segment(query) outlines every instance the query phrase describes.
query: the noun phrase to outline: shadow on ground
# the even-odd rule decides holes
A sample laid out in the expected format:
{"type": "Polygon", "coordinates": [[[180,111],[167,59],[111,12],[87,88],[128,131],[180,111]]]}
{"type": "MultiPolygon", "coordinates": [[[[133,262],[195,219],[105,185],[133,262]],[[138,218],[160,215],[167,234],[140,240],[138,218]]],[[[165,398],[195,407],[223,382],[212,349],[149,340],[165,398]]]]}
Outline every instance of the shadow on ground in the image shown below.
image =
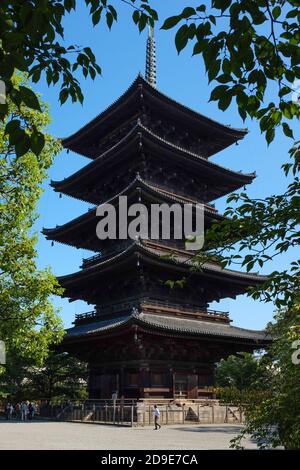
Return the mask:
{"type": "Polygon", "coordinates": [[[207,426],[202,425],[202,426],[185,427],[171,428],[179,431],[192,432],[207,433],[218,432],[223,433],[238,434],[239,432],[242,428],[241,426],[235,426],[225,425],[221,427],[207,426]]]}
{"type": "Polygon", "coordinates": [[[25,424],[23,425],[30,424],[42,424],[40,423],[46,424],[56,422],[52,420],[42,419],[27,420],[25,421],[14,419],[12,420],[0,419],[0,425],[5,424],[25,424]]]}

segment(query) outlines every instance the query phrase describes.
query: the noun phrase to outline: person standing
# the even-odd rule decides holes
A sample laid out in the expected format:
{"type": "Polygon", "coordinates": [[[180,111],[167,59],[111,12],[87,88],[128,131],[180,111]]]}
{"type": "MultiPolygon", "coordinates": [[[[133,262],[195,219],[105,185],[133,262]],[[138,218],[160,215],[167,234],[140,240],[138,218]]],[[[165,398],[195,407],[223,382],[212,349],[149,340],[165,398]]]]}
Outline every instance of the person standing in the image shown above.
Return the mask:
{"type": "Polygon", "coordinates": [[[22,421],[26,421],[27,419],[28,410],[28,406],[26,402],[22,402],[21,407],[21,419],[22,421]]]}
{"type": "Polygon", "coordinates": [[[6,420],[9,420],[10,418],[10,414],[11,404],[9,403],[7,403],[5,410],[6,420]]]}
{"type": "Polygon", "coordinates": [[[36,412],[36,406],[34,402],[31,404],[32,409],[31,414],[31,418],[34,419],[36,412]]]}
{"type": "Polygon", "coordinates": [[[154,419],[155,427],[154,429],[156,430],[161,428],[161,426],[159,422],[160,420],[160,411],[158,407],[156,406],[158,405],[154,405],[154,413],[153,411],[154,419]]]}
{"type": "Polygon", "coordinates": [[[14,408],[13,404],[10,404],[9,411],[9,419],[12,420],[14,412],[14,408]]]}
{"type": "Polygon", "coordinates": [[[16,419],[21,419],[21,407],[20,403],[17,403],[15,406],[15,413],[16,419]]]}

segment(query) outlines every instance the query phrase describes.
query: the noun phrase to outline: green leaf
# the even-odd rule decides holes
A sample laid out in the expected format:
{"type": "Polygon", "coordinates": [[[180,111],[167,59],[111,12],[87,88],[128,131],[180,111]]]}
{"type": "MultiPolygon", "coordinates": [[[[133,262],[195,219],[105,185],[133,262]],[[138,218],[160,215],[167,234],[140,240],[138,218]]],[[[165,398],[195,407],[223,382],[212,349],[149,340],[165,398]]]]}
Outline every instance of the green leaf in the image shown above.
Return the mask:
{"type": "Polygon", "coordinates": [[[101,7],[95,11],[92,15],[92,22],[94,26],[98,24],[100,20],[102,11],[103,9],[103,7],[101,7]]]}
{"type": "Polygon", "coordinates": [[[73,8],[75,10],[76,5],[76,1],[74,0],[64,0],[64,6],[69,13],[73,8]]]}
{"type": "Polygon", "coordinates": [[[16,157],[18,158],[22,156],[28,152],[30,148],[31,144],[29,136],[24,132],[22,139],[17,142],[15,146],[16,157]]]}
{"type": "Polygon", "coordinates": [[[138,10],[134,10],[132,17],[135,24],[138,24],[140,17],[140,12],[138,10]]]}
{"type": "Polygon", "coordinates": [[[222,60],[218,59],[211,62],[208,70],[208,74],[209,82],[211,82],[218,74],[220,70],[221,61],[222,60]]]}
{"type": "Polygon", "coordinates": [[[217,81],[220,83],[227,83],[231,81],[232,81],[232,79],[231,75],[227,74],[223,74],[218,77],[217,76],[217,81]]]}
{"type": "Polygon", "coordinates": [[[107,12],[106,15],[106,20],[108,28],[111,29],[113,22],[113,15],[109,12],[107,12]]]}
{"type": "Polygon", "coordinates": [[[220,85],[216,87],[212,90],[210,97],[210,100],[208,101],[216,101],[220,99],[226,92],[228,88],[228,86],[226,85],[220,85]]]}
{"type": "Polygon", "coordinates": [[[24,86],[20,86],[19,89],[21,99],[25,104],[27,106],[32,109],[36,110],[41,111],[41,110],[38,98],[34,92],[30,89],[24,86]]]}
{"type": "Polygon", "coordinates": [[[232,70],[230,61],[226,58],[225,58],[222,63],[222,69],[223,73],[227,76],[230,75],[230,74],[232,70]]]}
{"type": "Polygon", "coordinates": [[[6,124],[5,131],[6,134],[10,134],[14,132],[18,129],[20,129],[20,120],[18,119],[13,119],[6,124]]]}
{"type": "Polygon", "coordinates": [[[239,114],[243,121],[245,121],[247,117],[247,113],[245,109],[243,107],[239,106],[238,109],[239,114]]]}
{"type": "Polygon", "coordinates": [[[140,16],[138,27],[140,32],[142,32],[146,26],[148,21],[148,16],[146,14],[142,13],[140,16]]]}
{"type": "Polygon", "coordinates": [[[280,5],[279,7],[278,5],[274,7],[272,11],[273,18],[276,20],[280,15],[281,14],[281,10],[280,5]]]}
{"type": "MultiPolygon", "coordinates": [[[[166,30],[170,29],[177,25],[181,19],[181,16],[173,16],[168,18],[167,18],[161,28],[161,29],[166,30]]],[[[139,13],[138,10],[137,13],[139,13]]]]}
{"type": "Polygon", "coordinates": [[[117,21],[117,12],[113,6],[111,4],[110,6],[109,4],[108,9],[111,13],[113,17],[114,20],[117,21]]]}
{"type": "Polygon", "coordinates": [[[6,103],[4,104],[0,104],[0,118],[2,119],[7,115],[8,111],[8,104],[6,103]]]}
{"type": "Polygon", "coordinates": [[[283,133],[284,131],[284,133],[287,137],[294,138],[293,133],[293,132],[288,124],[284,122],[283,124],[282,122],[283,133]]]}
{"type": "Polygon", "coordinates": [[[185,24],[181,26],[177,32],[175,38],[175,44],[179,55],[182,49],[184,49],[187,44],[189,36],[189,27],[185,24]]]}
{"type": "Polygon", "coordinates": [[[63,89],[60,91],[59,98],[61,105],[65,103],[68,98],[69,94],[69,91],[67,89],[63,89]]]}
{"type": "Polygon", "coordinates": [[[273,128],[269,128],[266,133],[266,138],[268,145],[274,140],[275,134],[275,129],[273,128]]]}
{"type": "Polygon", "coordinates": [[[185,19],[189,18],[191,16],[196,14],[196,10],[192,7],[185,7],[180,16],[185,19]]]}
{"type": "Polygon", "coordinates": [[[192,54],[193,56],[199,54],[203,51],[203,41],[199,42],[196,42],[193,49],[193,54],[192,54]]]}
{"type": "Polygon", "coordinates": [[[227,109],[231,103],[232,99],[232,95],[231,94],[227,92],[227,94],[223,96],[219,99],[218,107],[223,111],[227,109]]]}
{"type": "Polygon", "coordinates": [[[35,132],[31,135],[30,142],[31,149],[35,155],[38,156],[41,152],[44,147],[45,143],[45,138],[43,134],[39,132],[35,132]]]}

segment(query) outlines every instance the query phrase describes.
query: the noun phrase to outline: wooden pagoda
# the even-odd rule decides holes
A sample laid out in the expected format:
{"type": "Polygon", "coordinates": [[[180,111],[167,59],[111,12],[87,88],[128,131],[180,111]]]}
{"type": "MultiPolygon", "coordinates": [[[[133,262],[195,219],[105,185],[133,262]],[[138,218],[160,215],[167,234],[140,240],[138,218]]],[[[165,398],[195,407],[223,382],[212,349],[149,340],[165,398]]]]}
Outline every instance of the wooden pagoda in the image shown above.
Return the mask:
{"type": "MultiPolygon", "coordinates": [[[[96,235],[96,206],[81,216],[61,226],[43,231],[48,239],[93,251],[96,255],[83,261],[80,271],[58,278],[66,296],[72,301],[80,299],[94,306],[94,311],[76,316],[73,327],[68,329],[63,345],[66,350],[90,364],[89,398],[110,398],[114,391],[127,398],[158,397],[170,398],[181,397],[194,399],[205,395],[207,386],[213,384],[214,368],[217,361],[239,351],[251,351],[265,346],[269,341],[264,331],[254,331],[231,326],[228,313],[209,310],[209,302],[226,298],[235,298],[249,287],[265,281],[264,276],[223,269],[216,263],[206,263],[201,271],[191,272],[190,252],[186,251],[184,240],[99,240],[96,235]],[[166,281],[177,280],[184,277],[189,278],[185,285],[170,289],[166,281]]],[[[209,157],[243,138],[247,131],[220,124],[182,105],[160,92],[156,87],[154,38],[150,35],[147,46],[146,79],[139,75],[121,97],[76,133],[63,140],[64,147],[90,159],[90,163],[66,179],[50,183],[56,191],[96,205],[106,202],[117,205],[120,195],[127,196],[129,203],[142,202],[148,206],[152,203],[180,204],[200,202],[205,204],[205,226],[223,218],[212,205],[212,201],[250,183],[256,175],[232,171],[210,161],[209,157]]]]}

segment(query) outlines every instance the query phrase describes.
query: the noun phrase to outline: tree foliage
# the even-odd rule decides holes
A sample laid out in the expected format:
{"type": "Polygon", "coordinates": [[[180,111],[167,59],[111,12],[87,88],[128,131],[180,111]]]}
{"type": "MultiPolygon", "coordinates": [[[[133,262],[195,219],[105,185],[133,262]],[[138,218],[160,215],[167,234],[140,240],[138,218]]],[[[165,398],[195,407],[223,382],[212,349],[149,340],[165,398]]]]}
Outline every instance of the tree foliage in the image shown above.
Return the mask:
{"type": "MultiPolygon", "coordinates": [[[[50,295],[60,292],[56,279],[48,269],[38,270],[36,266],[36,246],[37,236],[32,231],[32,227],[37,216],[36,211],[36,205],[41,193],[41,184],[54,157],[61,149],[60,143],[55,140],[45,131],[50,119],[46,105],[41,103],[42,112],[33,110],[26,105],[18,106],[8,99],[9,114],[4,122],[0,124],[0,269],[0,337],[6,344],[8,350],[17,348],[21,356],[34,357],[38,360],[42,359],[46,353],[49,344],[58,341],[62,336],[62,324],[49,299],[50,295]],[[31,151],[21,156],[15,154],[15,147],[6,131],[7,122],[11,123],[19,121],[26,130],[26,138],[31,141],[36,133],[44,136],[44,144],[42,152],[37,155],[31,151]]],[[[28,85],[26,80],[14,76],[13,81],[16,88],[28,85]]]]}
{"type": "Polygon", "coordinates": [[[87,396],[87,384],[88,374],[87,365],[66,353],[61,353],[50,350],[49,354],[42,365],[37,365],[34,361],[26,359],[20,360],[19,354],[10,354],[6,371],[0,378],[0,388],[2,396],[14,402],[25,400],[46,400],[50,402],[54,402],[65,401],[71,399],[85,399],[87,396]]]}
{"type": "Polygon", "coordinates": [[[250,388],[259,388],[262,378],[263,369],[260,363],[260,359],[252,354],[248,353],[241,353],[237,355],[231,355],[226,359],[222,359],[217,366],[216,371],[216,386],[223,387],[233,387],[238,390],[242,390],[250,388]]]}
{"type": "MultiPolygon", "coordinates": [[[[34,110],[41,111],[38,96],[26,85],[21,87],[15,86],[13,78],[15,72],[27,73],[32,81],[36,84],[44,75],[49,86],[57,84],[60,88],[59,99],[62,105],[69,97],[74,102],[78,101],[82,103],[84,98],[82,93],[78,76],[79,71],[86,77],[95,78],[97,74],[101,74],[101,70],[90,47],[81,47],[73,44],[65,45],[63,21],[64,17],[76,9],[78,2],[74,0],[13,0],[15,1],[2,0],[0,4],[0,79],[5,83],[7,97],[17,107],[24,105],[34,110]]],[[[8,121],[6,130],[18,156],[25,154],[29,149],[37,155],[43,147],[42,135],[33,128],[32,139],[29,140],[26,131],[16,119],[11,125],[8,121]]],[[[113,4],[105,0],[84,0],[90,14],[92,23],[95,27],[100,21],[104,17],[109,30],[118,17],[117,11],[113,4]]],[[[158,19],[156,11],[150,7],[147,0],[138,1],[132,0],[117,0],[128,4],[133,8],[133,20],[141,31],[145,28],[146,24],[158,19]]],[[[5,121],[9,113],[8,103],[1,103],[0,108],[0,118],[5,121]]]]}
{"type": "Polygon", "coordinates": [[[269,326],[268,331],[275,339],[264,359],[264,366],[269,379],[265,384],[261,383],[261,390],[258,394],[249,392],[231,395],[231,400],[239,404],[246,404],[246,425],[238,437],[232,440],[232,447],[241,448],[241,442],[244,436],[248,434],[257,442],[260,448],[274,448],[281,446],[287,449],[300,449],[300,405],[299,401],[300,389],[300,307],[299,303],[288,310],[279,311],[275,318],[275,322],[269,326]]]}
{"type": "MultiPolygon", "coordinates": [[[[214,225],[208,232],[206,238],[207,255],[198,254],[195,261],[218,256],[223,266],[236,265],[244,267],[249,271],[256,267],[260,268],[275,258],[291,249],[299,247],[300,235],[300,182],[297,175],[294,180],[290,183],[284,193],[270,196],[264,199],[258,198],[251,198],[245,193],[230,195],[226,201],[230,204],[224,214],[227,218],[220,223],[214,225]]],[[[299,294],[300,276],[300,258],[295,258],[285,270],[271,272],[265,282],[259,287],[251,288],[249,292],[253,298],[268,302],[273,301],[278,308],[293,305],[299,294]]],[[[300,155],[300,149],[296,145],[291,151],[300,155]]]]}
{"type": "Polygon", "coordinates": [[[176,33],[175,42],[178,53],[191,43],[193,47],[193,55],[202,54],[209,81],[215,81],[219,84],[213,89],[210,100],[217,101],[221,110],[226,110],[234,99],[242,119],[245,120],[247,116],[257,119],[260,124],[261,131],[265,133],[268,144],[274,139],[276,127],[281,126],[285,136],[294,137],[288,122],[294,118],[299,119],[299,107],[291,97],[295,80],[300,79],[300,38],[299,29],[300,17],[299,2],[295,0],[214,0],[194,7],[186,7],[177,15],[167,19],[162,26],[163,29],[170,29],[180,25],[176,33]],[[274,86],[276,90],[270,99],[268,91],[274,86]]]}

